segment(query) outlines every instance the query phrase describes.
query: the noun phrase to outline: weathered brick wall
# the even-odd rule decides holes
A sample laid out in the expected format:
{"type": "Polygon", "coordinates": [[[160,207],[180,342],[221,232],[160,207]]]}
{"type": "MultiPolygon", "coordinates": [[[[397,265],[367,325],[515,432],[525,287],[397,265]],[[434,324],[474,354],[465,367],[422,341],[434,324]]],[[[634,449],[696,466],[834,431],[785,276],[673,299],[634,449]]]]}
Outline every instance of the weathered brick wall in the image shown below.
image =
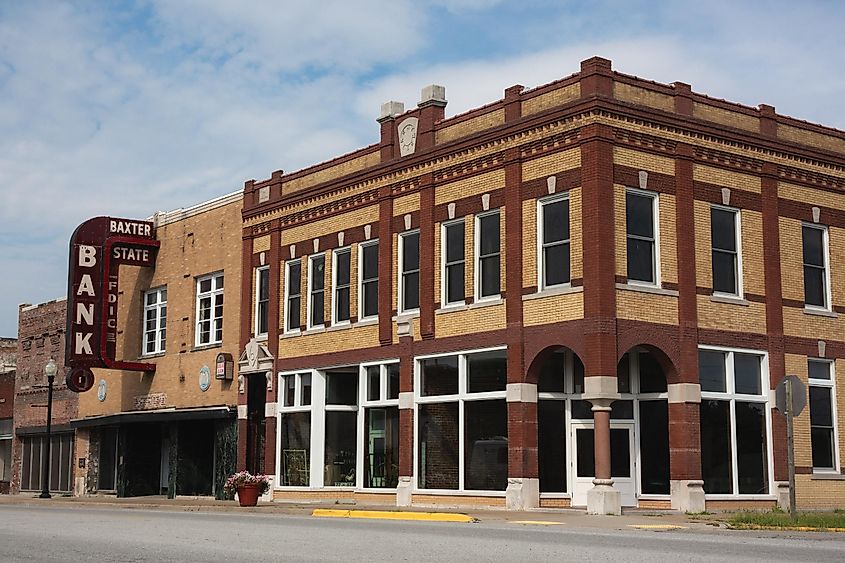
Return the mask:
{"type": "Polygon", "coordinates": [[[13,413],[15,394],[15,377],[16,375],[14,371],[10,371],[0,375],[0,419],[11,418],[13,417],[13,413]]]}

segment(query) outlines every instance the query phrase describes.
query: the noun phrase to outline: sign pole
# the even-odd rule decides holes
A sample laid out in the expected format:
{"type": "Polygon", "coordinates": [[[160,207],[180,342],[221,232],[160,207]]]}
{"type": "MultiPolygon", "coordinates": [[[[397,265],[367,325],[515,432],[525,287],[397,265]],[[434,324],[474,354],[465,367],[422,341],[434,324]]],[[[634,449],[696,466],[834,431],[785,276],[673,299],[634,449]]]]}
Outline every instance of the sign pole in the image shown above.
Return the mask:
{"type": "Polygon", "coordinates": [[[790,517],[793,522],[797,520],[795,482],[794,436],[794,428],[793,421],[794,417],[793,400],[793,387],[791,378],[786,378],[786,416],[787,430],[788,456],[790,517]]]}

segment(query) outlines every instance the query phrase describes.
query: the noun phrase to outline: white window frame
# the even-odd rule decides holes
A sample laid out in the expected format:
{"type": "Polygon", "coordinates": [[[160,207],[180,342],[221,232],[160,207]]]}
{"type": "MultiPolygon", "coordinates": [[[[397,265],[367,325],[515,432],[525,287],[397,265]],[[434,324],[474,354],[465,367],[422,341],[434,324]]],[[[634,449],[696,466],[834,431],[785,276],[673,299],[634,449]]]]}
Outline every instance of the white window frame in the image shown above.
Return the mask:
{"type": "Polygon", "coordinates": [[[308,330],[325,328],[325,305],[326,299],[325,274],[325,253],[318,253],[309,256],[307,263],[308,267],[307,276],[307,313],[306,326],[308,330]],[[323,273],[323,287],[321,291],[323,292],[323,323],[316,325],[312,324],[313,292],[315,291],[313,288],[313,262],[319,258],[323,259],[324,268],[323,273]]]}
{"type": "Polygon", "coordinates": [[[196,278],[195,335],[195,345],[200,346],[213,345],[222,343],[222,335],[223,316],[218,318],[214,316],[215,303],[217,295],[224,296],[224,287],[218,287],[218,280],[224,279],[224,274],[222,270],[214,273],[209,274],[196,278]],[[202,322],[200,316],[200,304],[202,299],[207,297],[211,298],[209,341],[204,343],[201,339],[201,334],[200,323],[202,322]],[[211,280],[211,290],[204,293],[200,292],[201,283],[207,280],[211,280]],[[215,338],[216,328],[216,323],[219,321],[221,336],[219,340],[215,338]]]}
{"type": "MultiPolygon", "coordinates": [[[[736,271],[735,275],[737,293],[732,293],[720,292],[715,289],[715,280],[713,280],[713,294],[717,296],[732,297],[742,299],[744,298],[743,254],[742,251],[742,217],[741,210],[737,208],[722,205],[712,204],[710,210],[714,209],[733,213],[735,219],[734,223],[735,229],[736,253],[736,271]]],[[[714,248],[711,239],[711,262],[714,248]]],[[[713,272],[713,268],[711,263],[711,277],[713,272]]],[[[718,251],[726,252],[720,249],[718,251]]]]}
{"type": "Polygon", "coordinates": [[[277,392],[276,415],[277,421],[276,444],[276,472],[274,486],[275,490],[308,490],[321,487],[323,482],[324,416],[315,416],[315,412],[323,412],[325,404],[325,381],[316,370],[297,370],[293,371],[280,371],[277,375],[277,392]],[[282,478],[281,419],[284,414],[310,412],[309,475],[309,486],[282,486],[282,478]],[[294,402],[293,406],[284,406],[285,378],[290,376],[295,377],[294,402]],[[311,404],[302,406],[302,376],[308,374],[311,378],[311,404]],[[316,451],[319,450],[319,456],[316,451]]]}
{"type": "Polygon", "coordinates": [[[269,327],[270,298],[269,283],[270,270],[269,265],[255,268],[255,278],[254,297],[255,301],[254,312],[254,331],[256,338],[267,338],[269,327]],[[261,277],[264,273],[265,271],[268,278],[268,294],[266,302],[268,307],[266,309],[267,313],[267,331],[260,332],[260,308],[261,298],[260,300],[261,277]]]}
{"type": "MultiPolygon", "coordinates": [[[[821,387],[829,389],[831,397],[831,411],[833,431],[833,467],[813,467],[813,473],[827,473],[840,474],[840,459],[838,429],[838,414],[836,397],[835,368],[835,363],[833,360],[820,358],[808,358],[808,369],[810,362],[827,364],[830,377],[828,380],[811,378],[808,371],[808,387],[821,387]]],[[[812,433],[812,424],[810,421],[810,430],[812,433]]],[[[812,439],[811,441],[811,455],[812,453],[812,439]]],[[[808,402],[809,403],[809,389],[808,391],[808,402]]],[[[813,407],[808,404],[808,409],[813,407]]]]}
{"type": "Polygon", "coordinates": [[[473,258],[474,266],[473,270],[474,282],[474,302],[491,301],[501,300],[502,276],[502,256],[501,243],[503,239],[502,234],[502,220],[501,209],[498,208],[475,215],[474,220],[474,254],[473,258]],[[499,258],[499,293],[482,297],[481,294],[481,258],[480,254],[481,234],[481,220],[492,215],[498,215],[500,245],[498,254],[499,258]]]}
{"type": "Polygon", "coordinates": [[[376,279],[364,280],[364,253],[366,248],[375,246],[378,249],[379,239],[363,242],[358,245],[358,273],[356,282],[357,286],[357,303],[358,321],[378,318],[378,298],[376,301],[376,314],[365,316],[364,289],[364,283],[376,283],[378,288],[379,278],[377,274],[376,279]]]}
{"type": "MultiPolygon", "coordinates": [[[[403,256],[404,238],[413,234],[420,235],[419,229],[413,229],[398,234],[397,240],[398,244],[397,255],[397,311],[401,314],[419,313],[419,307],[404,309],[404,294],[405,290],[404,283],[403,256]]],[[[418,263],[417,273],[421,278],[421,263],[418,263]]],[[[418,306],[420,300],[418,295],[418,306]]]]}
{"type": "Polygon", "coordinates": [[[302,305],[302,293],[301,289],[302,273],[302,268],[305,261],[301,259],[293,259],[285,262],[285,279],[284,302],[284,332],[287,334],[296,334],[301,332],[302,325],[301,321],[302,305]],[[300,302],[299,309],[299,326],[295,328],[291,328],[289,322],[289,305],[291,296],[290,291],[291,287],[290,280],[290,268],[297,265],[300,267],[300,282],[297,288],[300,302]]]}
{"type": "MultiPolygon", "coordinates": [[[[459,307],[466,304],[466,266],[467,262],[466,249],[466,222],[464,218],[461,218],[441,223],[440,236],[440,252],[441,258],[440,262],[441,298],[441,308],[455,307],[459,307]],[[447,249],[448,241],[447,232],[448,228],[457,225],[464,225],[464,257],[463,261],[464,267],[464,299],[448,302],[448,287],[447,268],[450,264],[447,263],[447,249]]],[[[458,264],[457,261],[452,264],[458,264]]]]}
{"type": "Polygon", "coordinates": [[[167,285],[149,289],[143,293],[143,306],[144,312],[143,316],[142,345],[142,356],[149,356],[166,352],[167,292],[167,285]],[[151,311],[155,311],[155,327],[152,332],[154,346],[152,351],[148,351],[149,338],[150,334],[146,327],[147,319],[147,314],[151,311]],[[152,304],[148,304],[148,295],[156,295],[156,302],[152,304]],[[164,338],[162,338],[162,332],[164,332],[164,338]]]}
{"type": "MultiPolygon", "coordinates": [[[[644,197],[648,197],[652,199],[654,241],[653,254],[653,269],[654,281],[650,282],[638,280],[627,279],[629,285],[635,285],[660,288],[662,284],[661,276],[660,227],[659,200],[659,193],[652,191],[629,187],[625,189],[625,193],[626,201],[628,193],[644,197]]],[[[626,278],[627,278],[627,242],[628,241],[627,223],[625,228],[626,254],[626,278]]]]}
{"type": "MultiPolygon", "coordinates": [[[[829,229],[828,226],[815,223],[802,222],[802,246],[803,244],[803,231],[804,227],[822,231],[822,239],[824,266],[824,274],[823,278],[825,286],[824,297],[826,303],[822,306],[804,303],[805,309],[832,312],[832,301],[830,277],[829,229]]],[[[805,266],[802,253],[802,285],[806,284],[806,280],[803,270],[805,266]]]]}
{"type": "Polygon", "coordinates": [[[562,241],[552,243],[547,246],[557,246],[565,244],[569,244],[570,252],[569,260],[570,272],[569,281],[557,284],[546,285],[545,280],[546,263],[544,251],[547,245],[544,240],[544,206],[566,200],[571,204],[568,191],[564,193],[545,197],[537,200],[537,243],[536,247],[537,251],[537,287],[539,292],[553,288],[562,288],[571,287],[572,274],[571,211],[571,205],[569,205],[569,238],[562,241]]]}
{"type": "Polygon", "coordinates": [[[332,326],[341,325],[346,325],[351,323],[352,311],[351,290],[354,284],[351,258],[352,256],[352,250],[350,246],[332,250],[332,286],[331,293],[332,297],[331,308],[331,322],[332,326]],[[349,257],[349,283],[344,286],[349,292],[349,310],[348,318],[344,320],[338,320],[337,315],[337,307],[339,302],[338,295],[338,290],[343,288],[338,285],[337,272],[338,274],[338,259],[341,254],[347,254],[349,257]]]}
{"type": "Polygon", "coordinates": [[[365,419],[365,409],[372,408],[399,407],[399,399],[388,399],[388,392],[389,379],[388,372],[389,365],[399,365],[400,359],[392,359],[376,362],[362,363],[359,367],[359,403],[357,420],[358,426],[358,444],[356,474],[356,488],[371,492],[396,490],[395,488],[379,487],[365,487],[364,472],[366,462],[364,441],[366,436],[365,419]],[[367,369],[376,366],[380,368],[380,395],[378,400],[368,400],[367,395],[369,383],[367,376],[367,369]]]}
{"type": "Polygon", "coordinates": [[[729,417],[731,428],[731,476],[733,493],[707,493],[705,498],[714,500],[725,499],[758,499],[771,500],[776,498],[775,490],[772,433],[771,409],[770,400],[774,391],[770,390],[768,352],[764,350],[747,349],[706,345],[699,345],[697,349],[726,353],[725,366],[726,388],[725,392],[701,391],[701,400],[718,400],[730,402],[729,417]],[[739,494],[738,459],[736,437],[736,425],[735,404],[738,400],[742,402],[754,402],[764,404],[766,442],[768,494],[763,495],[739,494]],[[761,357],[761,395],[740,394],[735,393],[735,382],[734,353],[738,353],[756,355],[761,357]]]}
{"type": "Polygon", "coordinates": [[[507,491],[473,490],[465,489],[465,420],[464,408],[466,402],[471,401],[498,399],[506,399],[507,390],[487,392],[470,393],[467,391],[469,374],[467,364],[467,356],[477,353],[507,350],[507,345],[486,348],[418,356],[414,357],[414,436],[413,459],[413,490],[420,493],[449,494],[453,495],[470,494],[481,496],[504,497],[507,491]],[[426,404],[453,403],[458,403],[458,489],[423,489],[419,487],[419,406],[426,404]],[[449,395],[423,396],[421,382],[421,360],[450,356],[458,356],[458,393],[449,395]]]}

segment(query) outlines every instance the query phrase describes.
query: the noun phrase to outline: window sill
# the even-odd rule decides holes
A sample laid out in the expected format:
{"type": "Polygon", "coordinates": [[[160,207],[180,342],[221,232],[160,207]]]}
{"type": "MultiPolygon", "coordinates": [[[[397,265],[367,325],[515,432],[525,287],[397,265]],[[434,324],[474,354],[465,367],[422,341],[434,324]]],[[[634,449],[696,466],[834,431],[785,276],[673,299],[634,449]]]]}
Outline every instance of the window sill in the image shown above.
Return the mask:
{"type": "Polygon", "coordinates": [[[466,307],[469,309],[476,309],[491,306],[500,305],[504,303],[504,300],[499,296],[491,298],[485,298],[482,300],[474,302],[466,307]]]}
{"type": "Polygon", "coordinates": [[[218,348],[222,348],[222,341],[217,343],[205,344],[192,347],[190,351],[193,352],[201,351],[218,348]]]}
{"type": "Polygon", "coordinates": [[[356,327],[360,327],[376,325],[378,324],[378,316],[374,317],[370,317],[362,320],[357,321],[354,325],[356,327]]]}
{"type": "Polygon", "coordinates": [[[438,309],[435,310],[435,314],[441,314],[458,311],[464,311],[468,309],[468,304],[464,301],[456,302],[442,306],[438,309]]]}
{"type": "Polygon", "coordinates": [[[804,314],[832,318],[838,318],[838,313],[825,309],[819,309],[805,306],[803,310],[804,314]]]}
{"type": "Polygon", "coordinates": [[[811,480],[824,480],[845,481],[845,475],[838,473],[832,471],[828,473],[829,472],[816,471],[811,476],[811,480]]]}
{"type": "Polygon", "coordinates": [[[523,301],[538,299],[560,295],[565,295],[583,292],[583,286],[572,287],[568,285],[564,286],[557,286],[544,289],[535,293],[522,296],[523,301]]]}
{"type": "Polygon", "coordinates": [[[624,283],[616,283],[616,289],[632,291],[667,296],[678,297],[679,293],[677,290],[672,290],[661,288],[656,286],[632,284],[630,283],[622,284],[624,283]]]}
{"type": "Polygon", "coordinates": [[[340,331],[350,329],[354,326],[349,322],[344,322],[339,324],[334,324],[329,327],[324,329],[325,332],[331,332],[340,331]]]}
{"type": "Polygon", "coordinates": [[[306,330],[301,332],[301,335],[306,336],[304,335],[309,335],[325,333],[327,329],[324,325],[320,325],[306,329],[306,330]]]}
{"type": "Polygon", "coordinates": [[[420,314],[419,308],[414,310],[406,311],[398,314],[392,317],[392,321],[397,322],[408,322],[415,318],[419,318],[420,314]]]}
{"type": "Polygon", "coordinates": [[[725,295],[717,294],[712,294],[710,297],[710,301],[716,303],[729,304],[743,306],[747,307],[750,306],[750,302],[743,298],[738,296],[725,295]]]}
{"type": "Polygon", "coordinates": [[[280,335],[280,339],[292,338],[300,336],[303,332],[299,329],[296,329],[298,330],[285,332],[280,335]]]}
{"type": "Polygon", "coordinates": [[[146,354],[139,356],[138,360],[140,361],[144,361],[152,359],[164,357],[166,355],[166,351],[163,351],[159,352],[147,354],[146,354]]]}

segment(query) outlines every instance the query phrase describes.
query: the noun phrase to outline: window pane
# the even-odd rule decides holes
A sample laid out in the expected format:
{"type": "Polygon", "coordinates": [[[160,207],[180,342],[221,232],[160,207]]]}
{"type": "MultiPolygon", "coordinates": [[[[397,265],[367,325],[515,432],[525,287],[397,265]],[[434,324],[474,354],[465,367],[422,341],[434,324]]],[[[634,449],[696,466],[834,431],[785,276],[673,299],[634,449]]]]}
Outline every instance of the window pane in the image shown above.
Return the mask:
{"type": "Polygon", "coordinates": [[[201,293],[205,293],[211,291],[212,283],[211,279],[207,278],[200,281],[200,291],[201,293]]]}
{"type": "Polygon", "coordinates": [[[409,310],[419,308],[419,271],[409,274],[405,274],[403,278],[403,310],[409,310]]]}
{"type": "Polygon", "coordinates": [[[367,388],[367,401],[376,401],[380,400],[380,392],[381,370],[380,366],[370,366],[366,368],[367,388]]]}
{"type": "Polygon", "coordinates": [[[699,374],[701,391],[710,392],[726,392],[726,374],[725,355],[723,352],[704,350],[699,350],[699,374]]]}
{"type": "Polygon", "coordinates": [[[538,392],[564,392],[565,363],[566,357],[565,351],[561,349],[549,354],[546,359],[541,368],[538,380],[538,392]]]}
{"type": "Polygon", "coordinates": [[[299,262],[290,265],[288,272],[288,295],[291,296],[300,294],[301,289],[301,264],[299,262]]]}
{"type": "Polygon", "coordinates": [[[610,432],[611,450],[611,477],[631,478],[631,473],[630,431],[626,428],[611,428],[610,432]]]}
{"type": "Polygon", "coordinates": [[[544,282],[545,286],[550,286],[558,284],[567,283],[570,281],[570,243],[566,243],[544,248],[544,266],[545,278],[544,282]]]}
{"type": "Polygon", "coordinates": [[[459,481],[459,445],[458,434],[459,430],[458,403],[443,403],[439,404],[420,404],[418,408],[419,417],[418,428],[419,435],[418,454],[418,463],[419,487],[425,489],[458,489],[459,481]]]}
{"type": "Polygon", "coordinates": [[[338,289],[336,293],[336,300],[337,298],[335,315],[338,322],[350,320],[350,289],[348,286],[343,288],[338,289]]]}
{"type": "Polygon", "coordinates": [[[310,471],[309,467],[310,459],[310,412],[299,412],[297,413],[285,413],[280,416],[281,474],[281,486],[310,486],[310,471]]]}
{"type": "Polygon", "coordinates": [[[631,387],[630,366],[630,353],[625,353],[617,365],[617,393],[631,393],[632,391],[631,387]]]}
{"type": "Polygon", "coordinates": [[[830,380],[830,368],[831,364],[829,362],[809,361],[808,364],[809,378],[813,379],[830,380]]]}
{"type": "Polygon", "coordinates": [[[465,250],[465,226],[464,222],[449,224],[446,228],[446,263],[464,260],[465,250]]]}
{"type": "Polygon", "coordinates": [[[507,404],[505,399],[486,401],[467,401],[464,406],[464,417],[465,433],[464,444],[465,466],[464,487],[468,490],[504,490],[507,486],[508,451],[507,428],[507,404]]]}
{"type": "Polygon", "coordinates": [[[594,429],[577,428],[576,432],[577,461],[576,470],[577,477],[595,477],[594,438],[594,429]]]}
{"type": "Polygon", "coordinates": [[[834,434],[832,428],[816,427],[811,428],[812,456],[813,468],[826,469],[838,469],[834,467],[834,434]]]}
{"type": "Polygon", "coordinates": [[[320,256],[311,259],[311,270],[310,274],[311,278],[311,289],[315,291],[323,289],[325,284],[325,271],[324,273],[325,260],[325,256],[320,256]]]}
{"type": "Polygon", "coordinates": [[[813,305],[822,307],[826,307],[826,297],[824,273],[823,269],[811,266],[804,266],[804,283],[805,303],[809,305],[813,305]]]}
{"type": "Polygon", "coordinates": [[[650,238],[654,238],[653,211],[653,204],[654,198],[629,192],[626,195],[626,220],[627,234],[632,235],[636,235],[650,238]]]}
{"type": "Polygon", "coordinates": [[[667,383],[661,366],[653,354],[647,352],[639,354],[639,393],[663,393],[667,391],[667,383]]]}
{"type": "Polygon", "coordinates": [[[446,395],[458,393],[458,356],[447,356],[443,357],[425,359],[420,362],[422,392],[422,396],[446,395]]]}
{"type": "Polygon", "coordinates": [[[300,303],[301,301],[299,297],[295,297],[288,300],[287,320],[288,324],[288,329],[292,330],[300,328],[300,320],[301,316],[300,309],[300,303]]]}
{"type": "Polygon", "coordinates": [[[383,408],[369,408],[365,410],[365,460],[364,465],[365,475],[364,486],[376,488],[392,488],[398,486],[399,468],[399,407],[385,407],[383,408]]]}
{"type": "Polygon", "coordinates": [[[350,283],[350,266],[351,252],[347,250],[337,254],[336,260],[337,264],[336,281],[337,285],[345,285],[350,283]]]}
{"type": "Polygon", "coordinates": [[[653,255],[654,243],[650,241],[638,239],[631,239],[630,237],[627,241],[627,277],[629,280],[642,281],[652,283],[655,281],[654,276],[654,268],[653,255]]]}
{"type": "Polygon", "coordinates": [[[355,474],[357,450],[357,412],[336,412],[330,411],[325,413],[325,432],[324,485],[328,487],[336,486],[353,487],[357,484],[355,474]]]}
{"type": "Polygon", "coordinates": [[[735,252],[737,250],[736,237],[736,212],[721,209],[711,208],[711,236],[712,248],[717,249],[726,250],[735,252]]]}
{"type": "Polygon", "coordinates": [[[496,255],[481,259],[481,296],[484,297],[496,295],[500,293],[500,257],[496,255]]]}
{"type": "Polygon", "coordinates": [[[267,268],[259,270],[258,293],[259,299],[264,300],[269,299],[269,270],[267,268]]]}
{"type": "Polygon", "coordinates": [[[584,400],[573,400],[571,403],[572,414],[571,415],[573,419],[579,419],[588,420],[593,418],[592,407],[591,402],[584,400]]]}
{"type": "Polygon", "coordinates": [[[718,292],[733,294],[737,294],[736,265],[736,255],[731,253],[727,253],[714,250],[712,253],[712,263],[713,289],[718,292]]]}
{"type": "Polygon", "coordinates": [[[824,267],[823,229],[804,226],[802,230],[803,238],[803,263],[806,264],[824,267]]]}
{"type": "Polygon", "coordinates": [[[761,357],[756,355],[740,353],[734,353],[735,387],[735,392],[739,394],[753,394],[757,395],[761,394],[761,357]]]}
{"type": "Polygon", "coordinates": [[[284,391],[283,406],[289,407],[294,405],[295,391],[295,387],[296,375],[289,375],[284,377],[284,384],[285,382],[284,391]]]}
{"type": "Polygon", "coordinates": [[[465,263],[462,262],[448,266],[446,271],[447,279],[447,294],[446,299],[448,303],[463,302],[465,299],[465,263]]]}
{"type": "Polygon", "coordinates": [[[411,234],[402,235],[402,264],[403,272],[407,272],[413,270],[417,270],[419,267],[419,233],[413,233],[411,234]]]}
{"type": "Polygon", "coordinates": [[[833,427],[831,392],[831,388],[824,387],[810,386],[809,391],[811,426],[818,426],[833,427]]]}
{"type": "Polygon", "coordinates": [[[329,405],[357,405],[358,375],[357,371],[333,371],[331,372],[326,372],[326,403],[329,405]]]}
{"type": "Polygon", "coordinates": [[[473,393],[477,392],[502,391],[506,390],[507,376],[507,350],[500,350],[467,355],[468,383],[468,392],[473,393]]]}
{"type": "Polygon", "coordinates": [[[578,355],[573,353],[573,393],[584,393],[584,366],[578,355]]]}
{"type": "Polygon", "coordinates": [[[702,400],[700,407],[701,450],[702,477],[704,481],[704,489],[706,493],[732,493],[732,455],[731,450],[730,403],[726,401],[702,400]]]}
{"type": "Polygon", "coordinates": [[[392,364],[388,364],[387,368],[388,376],[388,388],[387,390],[388,394],[387,399],[398,399],[400,391],[400,363],[394,363],[392,364]]]}
{"type": "Polygon", "coordinates": [[[612,403],[611,419],[616,420],[632,420],[634,417],[633,401],[629,400],[617,400],[612,403]]]}
{"type": "Polygon", "coordinates": [[[568,199],[548,203],[543,205],[543,242],[546,243],[567,240],[569,239],[569,203],[568,199]]]}
{"type": "Polygon", "coordinates": [[[500,241],[499,212],[492,214],[483,216],[480,220],[480,254],[483,256],[500,253],[500,241]]]}
{"type": "Polygon", "coordinates": [[[363,288],[364,308],[364,316],[370,317],[378,315],[378,285],[377,281],[366,283],[363,288]]]}
{"type": "Polygon", "coordinates": [[[324,325],[324,293],[320,291],[312,294],[311,306],[311,325],[315,326],[324,325]]]}
{"type": "Polygon", "coordinates": [[[547,400],[539,400],[538,405],[538,450],[539,484],[541,492],[567,492],[567,463],[566,456],[565,401],[547,400]]]}
{"type": "Polygon", "coordinates": [[[300,375],[300,383],[301,389],[300,406],[309,406],[311,403],[311,382],[312,378],[311,373],[304,373],[300,375]]]}
{"type": "Polygon", "coordinates": [[[740,494],[768,494],[766,440],[765,403],[750,403],[736,401],[736,426],[737,468],[740,494]]]}
{"type": "Polygon", "coordinates": [[[378,243],[374,244],[368,244],[363,247],[363,271],[362,278],[365,280],[378,279],[378,243]]]}
{"type": "Polygon", "coordinates": [[[8,439],[0,439],[0,481],[11,481],[11,450],[12,440],[8,439]]]}
{"type": "Polygon", "coordinates": [[[224,277],[223,275],[219,275],[212,278],[215,283],[215,289],[223,289],[224,287],[224,277]]]}
{"type": "Polygon", "coordinates": [[[644,494],[670,494],[670,476],[669,471],[670,463],[669,450],[668,403],[665,399],[653,401],[641,401],[639,405],[640,427],[639,439],[640,443],[641,478],[641,489],[644,494]]]}

